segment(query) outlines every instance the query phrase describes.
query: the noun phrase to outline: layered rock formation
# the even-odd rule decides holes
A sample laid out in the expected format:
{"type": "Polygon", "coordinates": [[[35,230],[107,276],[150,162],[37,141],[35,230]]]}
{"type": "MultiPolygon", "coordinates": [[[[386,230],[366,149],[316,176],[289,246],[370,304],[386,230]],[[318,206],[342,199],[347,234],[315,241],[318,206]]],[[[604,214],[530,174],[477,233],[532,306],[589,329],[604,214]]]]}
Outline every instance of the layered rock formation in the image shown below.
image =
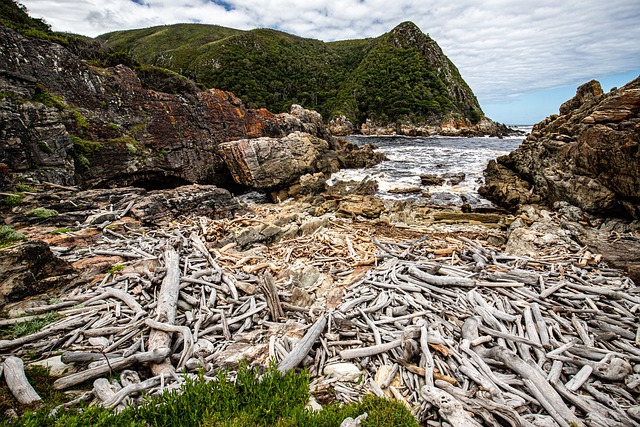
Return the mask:
{"type": "MultiPolygon", "coordinates": [[[[294,105],[291,112],[275,115],[264,109],[249,109],[233,94],[215,89],[200,91],[191,82],[177,75],[168,75],[180,93],[164,93],[149,88],[131,68],[121,65],[106,69],[92,66],[61,45],[23,36],[6,27],[0,27],[0,159],[5,174],[16,174],[58,184],[88,187],[112,187],[132,184],[152,189],[195,183],[229,186],[234,183],[218,146],[221,142],[260,137],[282,137],[298,130],[317,137],[331,140],[320,115],[294,105]]],[[[325,140],[325,154],[333,147],[325,140]]],[[[285,169],[285,173],[296,176],[296,171],[285,169]]]]}
{"type": "Polygon", "coordinates": [[[0,249],[0,308],[6,303],[21,300],[28,296],[44,292],[50,288],[69,283],[75,271],[67,262],[55,257],[47,244],[39,241],[29,241],[9,247],[0,249]]]}
{"type": "Polygon", "coordinates": [[[523,219],[512,223],[507,250],[535,255],[535,242],[555,239],[570,242],[574,249],[589,248],[592,252],[600,254],[611,266],[624,269],[632,279],[640,281],[640,182],[640,77],[623,86],[604,94],[598,81],[591,81],[578,88],[576,96],[562,105],[558,115],[551,116],[534,127],[532,132],[518,149],[489,163],[485,173],[486,184],[478,190],[482,196],[511,209],[525,210],[523,219]],[[538,217],[527,205],[550,205],[555,212],[538,217]]]}
{"type": "Polygon", "coordinates": [[[282,138],[268,138],[245,139],[221,144],[220,149],[234,179],[238,183],[249,187],[261,189],[274,189],[281,188],[294,183],[302,175],[319,171],[330,173],[338,170],[339,163],[334,156],[333,162],[329,155],[329,145],[327,141],[303,132],[296,132],[282,138]]]}
{"type": "Polygon", "coordinates": [[[490,163],[485,173],[486,185],[479,190],[482,195],[498,203],[512,208],[522,204],[544,202],[550,205],[559,201],[567,202],[589,213],[601,216],[620,216],[639,219],[640,212],[640,77],[620,88],[604,94],[598,82],[592,81],[580,87],[575,97],[560,106],[560,114],[551,116],[534,127],[531,133],[517,150],[490,163]]]}

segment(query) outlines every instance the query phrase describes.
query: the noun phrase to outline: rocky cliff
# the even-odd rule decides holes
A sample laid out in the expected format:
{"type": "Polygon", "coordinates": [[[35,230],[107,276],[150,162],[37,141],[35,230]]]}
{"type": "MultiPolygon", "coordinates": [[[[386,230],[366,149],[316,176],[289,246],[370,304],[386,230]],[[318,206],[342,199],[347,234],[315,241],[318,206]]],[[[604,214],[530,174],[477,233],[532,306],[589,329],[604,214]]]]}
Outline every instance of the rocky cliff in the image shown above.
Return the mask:
{"type": "Polygon", "coordinates": [[[64,185],[79,185],[85,187],[112,187],[132,184],[149,188],[168,187],[189,183],[204,183],[230,187],[234,182],[218,146],[221,142],[258,137],[282,137],[297,131],[326,139],[330,138],[318,114],[296,107],[290,112],[276,115],[264,109],[249,109],[231,93],[215,89],[201,91],[192,83],[180,76],[169,76],[181,89],[177,94],[154,90],[131,69],[123,65],[106,68],[93,66],[59,44],[24,36],[6,27],[0,27],[0,161],[5,183],[11,180],[8,175],[15,174],[64,185]]]}
{"type": "Polygon", "coordinates": [[[480,189],[482,195],[502,205],[512,208],[523,204],[565,202],[578,207],[588,213],[603,217],[615,216],[639,219],[640,212],[640,77],[617,89],[605,94],[597,81],[591,81],[578,88],[576,96],[562,105],[558,115],[553,115],[535,126],[531,133],[517,150],[490,163],[485,171],[486,185],[480,189]]]}

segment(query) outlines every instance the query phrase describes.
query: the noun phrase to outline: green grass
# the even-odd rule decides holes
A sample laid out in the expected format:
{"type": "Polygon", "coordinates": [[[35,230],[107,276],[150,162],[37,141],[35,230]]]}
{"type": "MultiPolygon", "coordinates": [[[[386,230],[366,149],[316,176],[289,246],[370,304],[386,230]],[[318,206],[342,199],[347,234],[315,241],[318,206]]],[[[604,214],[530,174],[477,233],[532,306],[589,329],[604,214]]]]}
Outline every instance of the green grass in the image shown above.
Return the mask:
{"type": "Polygon", "coordinates": [[[116,264],[112,266],[107,270],[107,273],[114,274],[122,271],[126,267],[122,264],[116,264]]]}
{"type": "Polygon", "coordinates": [[[370,416],[362,423],[363,427],[380,426],[417,427],[418,423],[401,403],[372,396],[365,397],[362,402],[343,406],[335,404],[327,406],[320,412],[311,412],[305,409],[309,396],[309,376],[305,372],[299,373],[289,372],[283,377],[274,365],[265,371],[260,380],[260,371],[240,365],[235,382],[221,371],[215,380],[207,382],[202,378],[187,381],[180,392],[173,391],[149,398],[139,407],[129,406],[118,415],[107,409],[96,407],[87,407],[80,411],[73,409],[61,410],[51,417],[49,406],[33,412],[28,412],[20,418],[0,424],[4,426],[86,426],[90,425],[111,426],[132,426],[229,427],[278,426],[282,427],[305,426],[338,426],[347,417],[356,417],[366,411],[370,416]]]}
{"type": "Polygon", "coordinates": [[[94,141],[87,140],[77,136],[71,135],[70,137],[75,148],[81,153],[86,154],[91,152],[100,151],[103,147],[102,143],[94,141]]]}
{"type": "Polygon", "coordinates": [[[37,144],[41,151],[42,151],[47,154],[52,154],[53,151],[49,145],[46,141],[38,141],[38,143],[37,144]]]}
{"type": "Polygon", "coordinates": [[[5,196],[3,200],[6,205],[13,207],[19,206],[23,199],[24,199],[25,195],[21,193],[16,193],[11,195],[5,196]]]}
{"type": "Polygon", "coordinates": [[[42,219],[53,217],[58,215],[58,214],[57,210],[40,207],[32,210],[28,212],[28,215],[42,219]]]}
{"type": "MultiPolygon", "coordinates": [[[[34,388],[38,394],[48,406],[55,406],[61,404],[68,398],[63,392],[52,389],[53,380],[49,374],[49,369],[38,365],[25,365],[25,373],[29,382],[34,388]]],[[[19,413],[29,410],[33,410],[33,407],[17,407],[18,404],[9,390],[4,381],[0,381],[0,413],[1,425],[15,425],[8,418],[4,416],[6,410],[13,408],[18,408],[19,413]]]]}
{"type": "Polygon", "coordinates": [[[17,242],[25,239],[25,235],[21,233],[16,232],[13,227],[6,225],[0,225],[0,248],[6,247],[17,242]]]}
{"type": "Polygon", "coordinates": [[[61,318],[60,314],[53,312],[49,312],[43,317],[23,322],[16,323],[6,327],[0,328],[0,335],[9,339],[14,339],[40,331],[45,326],[61,318]]]}
{"type": "Polygon", "coordinates": [[[19,183],[15,185],[16,190],[17,190],[21,192],[32,192],[32,193],[40,191],[38,190],[40,189],[21,183],[19,183]]]}
{"type": "Polygon", "coordinates": [[[50,234],[54,235],[58,235],[68,233],[73,232],[73,230],[67,227],[62,227],[64,228],[60,228],[50,231],[50,234]]]}

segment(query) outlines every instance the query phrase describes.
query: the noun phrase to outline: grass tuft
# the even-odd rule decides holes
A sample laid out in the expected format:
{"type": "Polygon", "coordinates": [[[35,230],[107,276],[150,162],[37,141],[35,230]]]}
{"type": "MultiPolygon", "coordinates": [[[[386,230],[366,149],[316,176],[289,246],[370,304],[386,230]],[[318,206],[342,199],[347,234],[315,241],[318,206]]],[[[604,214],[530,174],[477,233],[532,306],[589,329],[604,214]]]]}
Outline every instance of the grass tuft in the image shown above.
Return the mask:
{"type": "Polygon", "coordinates": [[[4,197],[4,203],[9,206],[14,207],[19,206],[23,199],[24,199],[25,195],[20,193],[16,193],[4,197]]]}
{"type": "Polygon", "coordinates": [[[25,235],[21,233],[16,232],[13,227],[6,225],[0,225],[0,248],[6,247],[14,243],[25,239],[25,235]]]}
{"type": "Polygon", "coordinates": [[[28,212],[28,215],[43,219],[49,218],[58,215],[58,212],[56,210],[40,207],[32,210],[28,212]]]}
{"type": "Polygon", "coordinates": [[[45,326],[54,322],[62,317],[62,316],[54,312],[48,312],[45,316],[31,320],[14,324],[0,329],[0,336],[5,336],[11,339],[20,338],[18,337],[29,335],[33,333],[38,332],[45,326]]]}
{"type": "Polygon", "coordinates": [[[122,264],[119,264],[119,263],[110,267],[107,271],[107,273],[114,274],[122,271],[126,267],[122,264]]]}

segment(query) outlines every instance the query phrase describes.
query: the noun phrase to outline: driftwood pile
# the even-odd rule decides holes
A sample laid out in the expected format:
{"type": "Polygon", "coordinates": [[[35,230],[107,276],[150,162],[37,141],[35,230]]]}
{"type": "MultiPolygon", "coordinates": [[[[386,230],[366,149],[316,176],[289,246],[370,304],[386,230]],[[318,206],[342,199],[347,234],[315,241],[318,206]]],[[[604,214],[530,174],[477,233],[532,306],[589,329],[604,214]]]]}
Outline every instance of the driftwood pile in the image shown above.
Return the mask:
{"type": "Polygon", "coordinates": [[[428,235],[408,243],[384,241],[345,219],[309,219],[299,214],[292,224],[273,224],[254,216],[228,220],[192,219],[166,229],[113,231],[106,227],[99,243],[83,249],[56,247],[59,256],[71,261],[98,256],[119,256],[125,270],[108,274],[98,282],[71,289],[55,303],[26,309],[30,317],[0,320],[0,326],[25,321],[52,311],[63,316],[40,332],[0,343],[4,373],[27,402],[37,400],[20,374],[23,360],[42,359],[59,354],[69,371],[54,382],[54,388],[65,390],[93,380],[93,389],[74,396],[75,400],[94,399],[94,403],[117,408],[133,403],[141,390],[152,394],[179,387],[189,373],[202,369],[209,374],[222,366],[234,366],[242,357],[262,365],[275,358],[282,372],[306,365],[313,378],[311,390],[317,401],[352,401],[369,392],[401,400],[425,425],[477,426],[481,425],[640,426],[640,321],[640,294],[634,284],[617,270],[604,268],[583,252],[539,259],[506,256],[483,242],[453,235],[436,240],[428,235]],[[254,235],[279,235],[279,241],[254,244],[225,238],[253,227],[254,235]],[[106,379],[119,372],[120,381],[106,379]]]}

